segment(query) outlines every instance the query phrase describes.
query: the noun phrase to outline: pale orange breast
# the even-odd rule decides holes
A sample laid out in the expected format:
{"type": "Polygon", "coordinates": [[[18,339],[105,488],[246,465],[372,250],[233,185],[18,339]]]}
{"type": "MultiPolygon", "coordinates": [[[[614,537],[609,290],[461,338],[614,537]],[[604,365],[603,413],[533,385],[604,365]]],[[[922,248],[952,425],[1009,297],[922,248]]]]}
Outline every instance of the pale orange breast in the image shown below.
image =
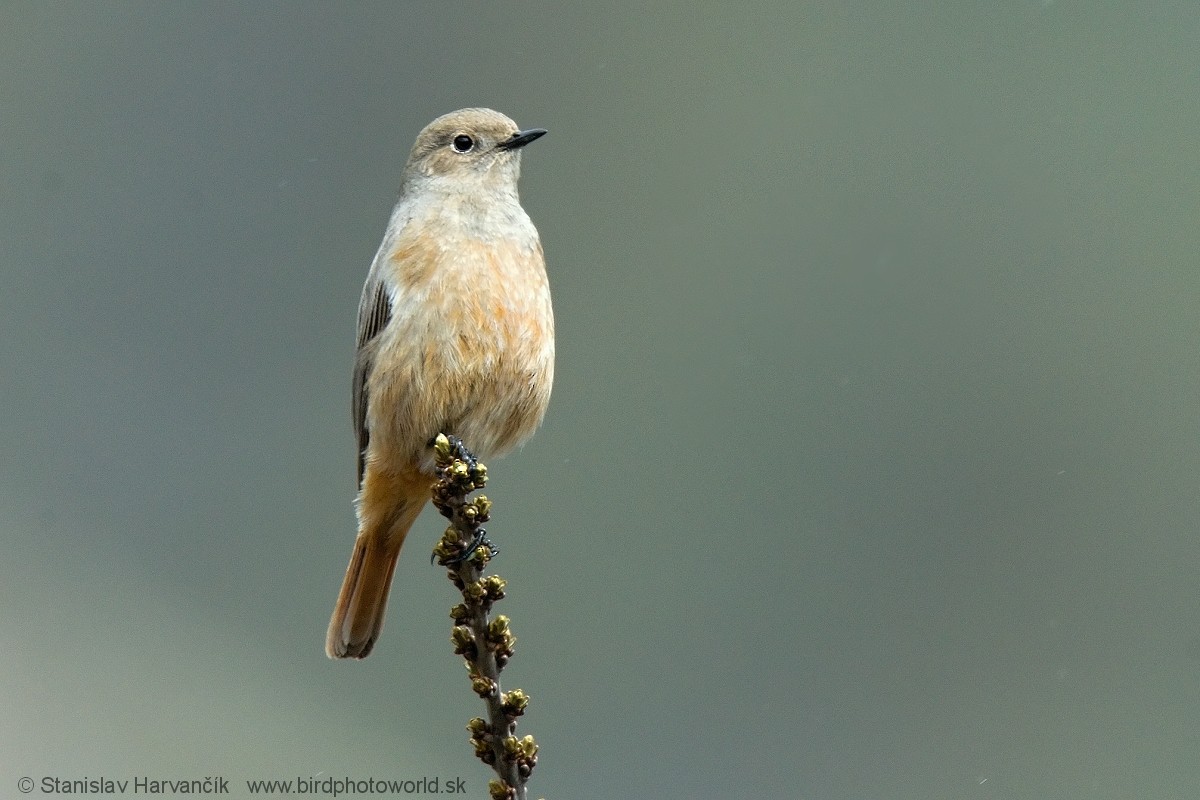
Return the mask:
{"type": "Polygon", "coordinates": [[[553,379],[554,332],[549,290],[541,247],[536,238],[502,239],[491,244],[468,238],[440,237],[441,245],[401,235],[389,259],[388,281],[393,303],[392,319],[383,333],[368,382],[368,424],[371,433],[369,458],[375,463],[409,467],[416,458],[424,471],[432,468],[427,442],[440,431],[457,435],[482,458],[501,454],[524,442],[535,431],[547,408],[553,379]]]}

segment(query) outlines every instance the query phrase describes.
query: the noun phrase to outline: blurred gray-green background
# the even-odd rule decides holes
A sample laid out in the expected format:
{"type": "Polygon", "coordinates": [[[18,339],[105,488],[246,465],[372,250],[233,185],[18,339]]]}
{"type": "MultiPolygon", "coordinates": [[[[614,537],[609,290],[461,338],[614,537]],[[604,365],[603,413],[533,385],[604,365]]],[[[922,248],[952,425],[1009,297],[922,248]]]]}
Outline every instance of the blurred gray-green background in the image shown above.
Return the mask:
{"type": "Polygon", "coordinates": [[[1200,792],[1200,346],[1200,11],[1194,3],[1001,2],[701,4],[665,9],[522,3],[5,3],[0,24],[0,797],[22,777],[228,777],[236,797],[250,778],[463,776],[471,797],[485,796],[488,771],[472,758],[463,725],[481,709],[448,642],[452,588],[426,558],[441,526],[427,511],[404,552],[381,645],[364,663],[330,663],[322,636],[354,535],[349,375],[358,291],[389,214],[411,139],[434,116],[465,105],[489,105],[552,133],[526,152],[521,195],[545,242],[558,316],[558,382],[545,428],[522,452],[490,465],[502,573],[519,646],[504,679],[534,697],[522,729],[543,745],[532,796],[695,798],[1195,798],[1200,792]]]}

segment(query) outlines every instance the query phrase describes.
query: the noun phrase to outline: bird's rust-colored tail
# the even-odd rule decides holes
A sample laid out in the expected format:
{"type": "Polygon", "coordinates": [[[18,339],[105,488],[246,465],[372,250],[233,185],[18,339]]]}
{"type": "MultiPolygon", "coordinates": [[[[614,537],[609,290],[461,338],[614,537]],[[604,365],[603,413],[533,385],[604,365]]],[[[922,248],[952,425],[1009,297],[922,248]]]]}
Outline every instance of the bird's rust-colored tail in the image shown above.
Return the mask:
{"type": "Polygon", "coordinates": [[[370,524],[370,520],[365,520],[356,542],[327,632],[326,653],[329,658],[365,658],[371,651],[381,632],[394,571],[404,540],[424,505],[424,496],[405,498],[394,506],[394,512],[379,524],[370,524]]]}

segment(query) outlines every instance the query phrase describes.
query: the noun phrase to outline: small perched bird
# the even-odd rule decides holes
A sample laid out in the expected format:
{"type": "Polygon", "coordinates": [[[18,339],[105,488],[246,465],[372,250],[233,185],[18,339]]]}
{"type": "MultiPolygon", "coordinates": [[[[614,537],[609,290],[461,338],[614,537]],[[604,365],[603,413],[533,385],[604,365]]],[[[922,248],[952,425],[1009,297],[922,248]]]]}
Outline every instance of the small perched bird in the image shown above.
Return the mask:
{"type": "Polygon", "coordinates": [[[379,638],[395,565],[406,536],[429,497],[433,478],[433,439],[440,433],[458,436],[481,459],[501,455],[526,441],[540,424],[548,405],[553,377],[554,347],[553,315],[542,247],[535,227],[519,203],[517,187],[522,148],[547,133],[544,129],[520,130],[509,117],[489,109],[468,108],[438,117],[419,133],[404,169],[399,198],[367,277],[359,304],[352,406],[358,449],[357,539],[327,633],[326,652],[330,658],[364,658],[379,638]]]}

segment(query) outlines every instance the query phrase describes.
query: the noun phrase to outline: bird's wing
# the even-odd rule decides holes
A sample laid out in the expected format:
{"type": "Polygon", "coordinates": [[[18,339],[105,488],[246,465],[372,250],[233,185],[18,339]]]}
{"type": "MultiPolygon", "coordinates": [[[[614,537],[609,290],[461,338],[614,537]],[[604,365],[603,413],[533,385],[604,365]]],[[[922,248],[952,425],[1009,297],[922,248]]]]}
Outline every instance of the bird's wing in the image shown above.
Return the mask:
{"type": "Polygon", "coordinates": [[[358,482],[361,489],[365,466],[366,453],[370,435],[366,420],[367,408],[367,383],[376,349],[372,344],[374,340],[387,324],[392,314],[391,302],[388,291],[380,271],[372,268],[363,289],[358,314],[356,357],[353,374],[352,405],[353,422],[358,446],[358,482]]]}

